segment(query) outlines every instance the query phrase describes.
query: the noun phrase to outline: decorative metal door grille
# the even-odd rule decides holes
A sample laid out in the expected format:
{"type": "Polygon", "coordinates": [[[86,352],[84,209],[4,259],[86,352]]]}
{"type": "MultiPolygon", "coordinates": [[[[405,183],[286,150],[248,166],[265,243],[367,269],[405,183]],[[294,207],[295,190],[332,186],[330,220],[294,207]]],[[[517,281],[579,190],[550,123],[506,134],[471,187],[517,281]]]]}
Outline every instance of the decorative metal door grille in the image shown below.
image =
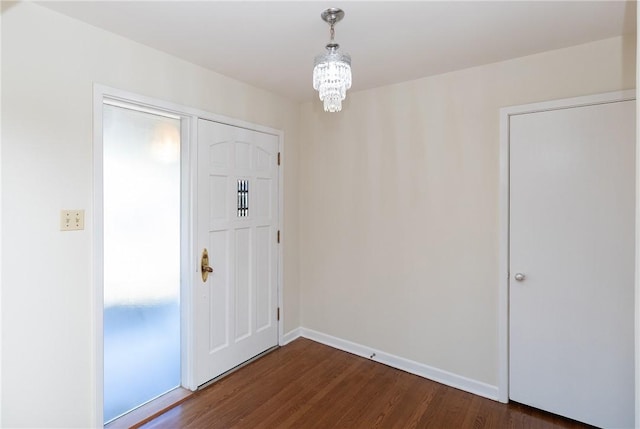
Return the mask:
{"type": "Polygon", "coordinates": [[[238,179],[238,217],[247,217],[249,208],[249,181],[246,179],[238,179]]]}

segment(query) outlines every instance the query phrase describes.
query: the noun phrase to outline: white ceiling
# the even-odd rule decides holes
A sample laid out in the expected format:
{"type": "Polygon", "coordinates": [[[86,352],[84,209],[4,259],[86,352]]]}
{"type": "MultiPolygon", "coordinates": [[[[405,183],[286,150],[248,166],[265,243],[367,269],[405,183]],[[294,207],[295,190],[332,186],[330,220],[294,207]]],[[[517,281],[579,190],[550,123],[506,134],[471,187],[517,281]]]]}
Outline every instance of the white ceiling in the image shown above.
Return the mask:
{"type": "Polygon", "coordinates": [[[631,1],[506,1],[290,1],[286,2],[254,1],[48,1],[39,3],[49,8],[234,78],[299,101],[308,100],[316,96],[310,83],[314,56],[323,52],[328,38],[328,26],[320,18],[320,12],[328,7],[341,7],[346,17],[336,27],[336,41],[352,56],[353,90],[361,90],[606,38],[636,32],[636,3],[631,1]]]}

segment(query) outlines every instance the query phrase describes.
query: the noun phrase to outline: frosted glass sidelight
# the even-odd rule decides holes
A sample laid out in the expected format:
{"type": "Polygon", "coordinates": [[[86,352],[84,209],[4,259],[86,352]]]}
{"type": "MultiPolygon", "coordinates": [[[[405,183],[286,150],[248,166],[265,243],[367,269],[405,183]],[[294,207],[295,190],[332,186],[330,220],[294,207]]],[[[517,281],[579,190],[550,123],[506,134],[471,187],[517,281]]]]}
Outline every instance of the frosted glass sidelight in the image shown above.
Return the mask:
{"type": "Polygon", "coordinates": [[[103,115],[104,179],[104,421],[108,422],[180,385],[180,120],[116,106],[104,105],[103,115]]]}

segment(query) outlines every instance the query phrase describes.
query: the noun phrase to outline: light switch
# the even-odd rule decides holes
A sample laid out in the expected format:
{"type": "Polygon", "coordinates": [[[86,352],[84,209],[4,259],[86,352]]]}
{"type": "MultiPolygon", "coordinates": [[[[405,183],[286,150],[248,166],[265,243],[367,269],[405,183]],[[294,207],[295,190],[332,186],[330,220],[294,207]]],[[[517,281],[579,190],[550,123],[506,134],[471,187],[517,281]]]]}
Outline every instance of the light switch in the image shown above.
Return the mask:
{"type": "Polygon", "coordinates": [[[80,230],[84,229],[84,209],[79,209],[77,210],[61,210],[60,231],[80,230]]]}

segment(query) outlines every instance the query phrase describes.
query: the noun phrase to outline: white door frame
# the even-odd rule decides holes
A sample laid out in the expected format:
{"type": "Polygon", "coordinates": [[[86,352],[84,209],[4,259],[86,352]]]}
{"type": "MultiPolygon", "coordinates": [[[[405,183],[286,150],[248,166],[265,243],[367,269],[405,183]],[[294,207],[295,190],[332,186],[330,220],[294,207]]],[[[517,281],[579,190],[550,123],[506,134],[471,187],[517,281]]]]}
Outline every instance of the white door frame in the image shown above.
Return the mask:
{"type": "MultiPolygon", "coordinates": [[[[515,115],[561,109],[631,100],[635,100],[635,90],[626,90],[594,95],[507,107],[500,109],[500,154],[499,209],[499,277],[498,310],[498,400],[506,404],[509,400],[509,171],[510,167],[509,154],[509,131],[510,116],[515,115]]],[[[638,264],[636,264],[636,281],[635,290],[636,302],[638,302],[640,287],[638,283],[638,264]]],[[[638,305],[636,305],[636,327],[638,324],[638,305]]],[[[636,227],[636,249],[638,245],[638,231],[636,227]]],[[[636,345],[639,331],[636,328],[636,345]]],[[[639,189],[635,189],[638,196],[639,189]]],[[[638,376],[636,369],[636,381],[638,376]]]]}
{"type": "MultiPolygon", "coordinates": [[[[197,390],[193,376],[194,361],[193,350],[193,337],[187,334],[193,331],[193,279],[192,270],[199,262],[194,230],[196,209],[197,159],[197,123],[199,118],[278,136],[278,151],[283,155],[284,143],[284,136],[282,131],[236,119],[129,92],[99,84],[94,84],[93,93],[93,206],[92,210],[93,236],[93,265],[92,269],[93,317],[94,325],[92,334],[94,371],[93,376],[94,395],[92,415],[95,427],[103,427],[103,391],[104,387],[103,336],[103,267],[103,110],[104,100],[126,103],[142,110],[147,109],[153,113],[164,112],[181,118],[181,250],[181,272],[181,386],[191,390],[197,390]]],[[[278,344],[282,346],[285,313],[283,302],[283,252],[286,235],[282,234],[278,248],[277,289],[280,318],[278,322],[278,344]]],[[[284,197],[283,192],[284,169],[282,164],[278,170],[278,216],[277,229],[283,231],[284,197]]]]}

